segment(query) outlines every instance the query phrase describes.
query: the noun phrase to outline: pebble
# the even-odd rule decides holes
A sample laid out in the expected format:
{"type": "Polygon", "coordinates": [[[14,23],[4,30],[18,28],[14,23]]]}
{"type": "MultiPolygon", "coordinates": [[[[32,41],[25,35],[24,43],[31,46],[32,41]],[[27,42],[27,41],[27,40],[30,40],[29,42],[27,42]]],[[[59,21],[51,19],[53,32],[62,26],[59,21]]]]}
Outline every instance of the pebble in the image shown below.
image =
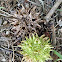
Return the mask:
{"type": "Polygon", "coordinates": [[[4,21],[3,25],[6,25],[7,23],[7,21],[4,21]]]}
{"type": "Polygon", "coordinates": [[[10,31],[6,31],[6,35],[9,35],[10,33],[10,31]]]}

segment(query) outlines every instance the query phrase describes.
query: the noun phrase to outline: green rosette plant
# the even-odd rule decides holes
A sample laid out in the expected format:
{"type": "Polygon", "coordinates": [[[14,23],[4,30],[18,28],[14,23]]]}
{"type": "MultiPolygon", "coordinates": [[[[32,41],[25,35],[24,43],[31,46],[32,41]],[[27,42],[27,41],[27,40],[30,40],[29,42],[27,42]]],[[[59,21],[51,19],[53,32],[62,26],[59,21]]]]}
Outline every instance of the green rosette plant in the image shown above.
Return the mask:
{"type": "Polygon", "coordinates": [[[51,47],[52,49],[52,47],[49,42],[49,41],[48,37],[45,37],[45,35],[43,35],[40,37],[36,34],[35,36],[33,33],[31,37],[30,35],[28,39],[27,36],[25,41],[21,41],[21,44],[19,45],[18,46],[22,48],[22,52],[21,50],[20,53],[23,54],[23,59],[27,60],[25,61],[28,62],[45,62],[45,60],[47,60],[52,59],[50,55],[50,51],[52,51],[51,47]]]}

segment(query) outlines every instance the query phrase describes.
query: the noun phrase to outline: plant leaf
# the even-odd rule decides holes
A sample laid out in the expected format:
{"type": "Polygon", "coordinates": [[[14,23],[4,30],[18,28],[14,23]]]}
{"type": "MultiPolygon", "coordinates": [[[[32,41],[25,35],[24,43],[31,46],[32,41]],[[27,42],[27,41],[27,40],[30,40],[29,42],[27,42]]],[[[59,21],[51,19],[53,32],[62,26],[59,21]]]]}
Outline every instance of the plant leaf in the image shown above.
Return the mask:
{"type": "Polygon", "coordinates": [[[57,11],[62,11],[61,9],[57,9],[57,11]]]}
{"type": "Polygon", "coordinates": [[[62,59],[58,59],[55,61],[53,62],[56,62],[60,60],[62,60],[62,59]]]}
{"type": "Polygon", "coordinates": [[[56,51],[55,50],[53,51],[55,55],[56,54],[60,59],[62,59],[62,55],[56,51]]]}
{"type": "Polygon", "coordinates": [[[4,9],[6,7],[0,7],[0,9],[4,9]]]}

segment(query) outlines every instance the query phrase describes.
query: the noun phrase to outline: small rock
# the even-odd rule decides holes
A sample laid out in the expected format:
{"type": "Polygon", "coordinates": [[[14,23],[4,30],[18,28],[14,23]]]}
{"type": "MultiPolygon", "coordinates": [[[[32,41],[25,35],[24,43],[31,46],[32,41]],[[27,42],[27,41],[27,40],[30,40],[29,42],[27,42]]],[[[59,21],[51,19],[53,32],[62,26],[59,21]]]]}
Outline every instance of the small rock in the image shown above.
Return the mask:
{"type": "Polygon", "coordinates": [[[4,21],[3,25],[6,25],[7,23],[7,21],[4,21]]]}
{"type": "Polygon", "coordinates": [[[10,33],[10,31],[8,31],[7,30],[6,35],[9,35],[10,33]]]}

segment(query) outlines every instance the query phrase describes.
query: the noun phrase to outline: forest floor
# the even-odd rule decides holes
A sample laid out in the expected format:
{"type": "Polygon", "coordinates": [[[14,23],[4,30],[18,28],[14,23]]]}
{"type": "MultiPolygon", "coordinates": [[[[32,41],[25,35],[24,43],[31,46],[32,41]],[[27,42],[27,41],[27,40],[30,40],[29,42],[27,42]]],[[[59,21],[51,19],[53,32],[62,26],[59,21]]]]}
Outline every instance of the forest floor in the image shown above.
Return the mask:
{"type": "MultiPolygon", "coordinates": [[[[43,0],[40,4],[40,0],[39,1],[37,0],[31,0],[33,1],[25,0],[0,0],[0,62],[21,62],[21,61],[23,57],[24,56],[18,53],[18,51],[22,48],[20,48],[16,46],[20,44],[22,40],[25,40],[25,37],[29,37],[29,35],[37,33],[39,37],[44,34],[45,34],[45,36],[50,38],[51,45],[55,48],[52,48],[61,54],[62,54],[62,11],[61,7],[62,8],[61,6],[62,4],[59,5],[58,8],[54,13],[55,14],[52,14],[50,19],[49,20],[45,19],[45,17],[49,12],[56,2],[51,3],[51,1],[47,2],[46,1],[48,0],[44,1],[43,0]]],[[[59,58],[59,57],[52,52],[51,51],[51,57],[54,59],[52,60],[47,61],[49,62],[53,62],[59,58]]],[[[58,62],[60,62],[59,60],[58,62]]]]}

